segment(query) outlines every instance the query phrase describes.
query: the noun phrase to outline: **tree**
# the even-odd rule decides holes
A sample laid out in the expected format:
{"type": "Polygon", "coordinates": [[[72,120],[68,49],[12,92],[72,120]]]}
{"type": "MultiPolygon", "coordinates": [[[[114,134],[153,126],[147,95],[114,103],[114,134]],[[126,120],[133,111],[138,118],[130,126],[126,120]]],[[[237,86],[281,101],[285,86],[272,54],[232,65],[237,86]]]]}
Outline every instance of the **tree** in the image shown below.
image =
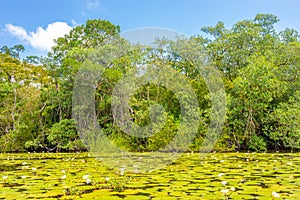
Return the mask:
{"type": "Polygon", "coordinates": [[[11,151],[24,149],[24,143],[35,136],[37,130],[36,125],[38,119],[33,118],[38,109],[39,101],[40,86],[46,81],[47,77],[42,67],[43,66],[33,65],[21,61],[17,58],[15,58],[8,54],[0,54],[0,92],[1,90],[0,99],[0,122],[1,126],[0,133],[0,142],[3,149],[1,150],[9,150],[11,151]]]}
{"type": "Polygon", "coordinates": [[[278,22],[278,18],[276,16],[268,14],[259,14],[252,20],[244,20],[240,21],[233,25],[232,29],[225,29],[223,22],[218,22],[215,27],[205,27],[200,30],[213,36],[215,39],[210,41],[207,45],[207,50],[210,57],[216,66],[225,74],[227,78],[231,81],[238,76],[238,70],[248,65],[248,58],[254,55],[258,54],[267,56],[268,52],[273,49],[277,36],[274,28],[274,24],[278,22]]]}
{"type": "Polygon", "coordinates": [[[25,50],[24,46],[22,45],[16,45],[10,48],[6,46],[3,46],[0,50],[1,53],[9,55],[14,58],[19,59],[19,54],[25,50]]]}
{"type": "Polygon", "coordinates": [[[234,86],[232,94],[229,97],[230,106],[229,111],[229,125],[231,128],[230,132],[235,136],[232,138],[237,138],[237,147],[246,148],[250,148],[254,150],[266,150],[266,136],[264,133],[264,129],[267,124],[265,124],[265,120],[272,111],[276,105],[276,102],[283,98],[286,92],[286,86],[276,75],[276,67],[271,63],[266,61],[264,57],[257,57],[252,60],[250,65],[240,70],[239,71],[240,76],[233,81],[234,86]]]}
{"type": "Polygon", "coordinates": [[[76,125],[74,120],[70,119],[64,119],[59,122],[54,124],[49,131],[49,135],[48,133],[47,139],[54,147],[52,150],[56,149],[56,151],[67,150],[81,150],[85,148],[78,135],[76,125]]]}
{"type": "MultiPolygon", "coordinates": [[[[51,78],[44,87],[41,88],[41,100],[40,105],[41,115],[40,126],[42,127],[44,134],[35,141],[30,141],[27,145],[42,146],[48,149],[55,145],[52,143],[45,143],[42,141],[47,141],[46,136],[54,124],[59,124],[61,120],[72,119],[72,95],[74,80],[76,74],[79,68],[86,58],[93,50],[102,45],[109,43],[113,37],[119,34],[120,30],[119,26],[116,26],[105,20],[89,20],[83,25],[78,26],[72,29],[69,34],[56,40],[55,45],[49,53],[48,57],[44,58],[40,61],[44,66],[48,74],[51,78]]],[[[36,58],[31,57],[26,60],[28,62],[37,62],[36,58]]]]}
{"type": "Polygon", "coordinates": [[[270,118],[273,122],[273,126],[270,127],[271,131],[270,136],[271,139],[275,141],[275,148],[279,149],[280,148],[290,148],[292,151],[300,148],[300,132],[299,128],[300,124],[299,125],[300,111],[299,97],[300,95],[298,90],[295,94],[295,96],[291,96],[288,102],[280,103],[279,105],[275,110],[270,116],[270,118]]]}
{"type": "Polygon", "coordinates": [[[156,38],[156,48],[131,44],[119,35],[120,27],[101,19],[89,20],[84,24],[76,27],[63,37],[57,39],[53,48],[46,57],[42,58],[33,55],[21,60],[19,55],[25,50],[21,44],[11,47],[3,46],[0,50],[0,146],[2,151],[42,150],[54,151],[86,150],[78,136],[79,123],[72,109],[74,94],[82,92],[80,101],[91,100],[94,104],[92,122],[102,128],[105,137],[125,149],[133,151],[155,151],[168,145],[169,150],[181,150],[180,145],[190,143],[189,133],[193,131],[196,137],[189,149],[198,150],[203,144],[207,136],[214,138],[221,129],[223,108],[225,98],[221,89],[224,83],[227,94],[227,120],[220,140],[214,148],[218,150],[244,150],[263,151],[271,149],[300,150],[299,137],[299,127],[300,45],[298,31],[289,28],[278,33],[273,26],[280,20],[272,14],[257,14],[254,19],[239,21],[230,28],[225,28],[224,22],[219,22],[214,26],[201,29],[211,37],[195,36],[187,39],[179,38],[175,41],[170,41],[164,38],[156,38]],[[92,91],[84,90],[84,83],[90,84],[92,91]],[[183,113],[191,117],[192,121],[185,120],[183,113]],[[83,86],[77,83],[83,80],[83,86]],[[207,66],[216,67],[217,71],[207,66]],[[184,83],[183,91],[179,88],[184,83]],[[191,93],[184,93],[188,88],[191,93]],[[198,125],[198,132],[193,128],[198,125]],[[194,108],[197,103],[200,109],[194,108]],[[199,119],[196,123],[193,118],[199,119]]]}

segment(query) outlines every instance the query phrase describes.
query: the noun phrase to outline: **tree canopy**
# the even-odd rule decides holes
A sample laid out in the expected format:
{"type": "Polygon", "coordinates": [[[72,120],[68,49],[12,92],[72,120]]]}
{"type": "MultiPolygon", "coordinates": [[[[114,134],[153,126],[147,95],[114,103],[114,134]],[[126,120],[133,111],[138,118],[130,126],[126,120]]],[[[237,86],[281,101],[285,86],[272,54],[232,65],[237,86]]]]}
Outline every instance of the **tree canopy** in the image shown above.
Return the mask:
{"type": "MultiPolygon", "coordinates": [[[[30,56],[22,60],[19,54],[25,50],[21,44],[11,47],[3,46],[0,51],[0,151],[68,151],[87,150],[78,133],[77,122],[72,113],[72,99],[76,76],[83,65],[94,66],[101,71],[102,77],[94,83],[95,120],[110,141],[127,150],[134,151],[155,151],[166,146],[179,134],[187,134],[191,127],[182,125],[183,119],[181,100],[166,84],[170,81],[171,71],[185,78],[195,94],[199,108],[196,111],[185,105],[187,113],[197,112],[198,118],[197,132],[188,149],[195,151],[200,150],[211,123],[212,99],[205,77],[198,71],[192,60],[197,56],[203,56],[196,65],[213,66],[222,76],[226,94],[226,118],[221,135],[214,149],[219,151],[250,150],[256,151],[277,150],[300,150],[300,144],[300,91],[300,49],[299,34],[296,30],[289,28],[279,33],[274,26],[279,20],[276,16],[269,14],[259,14],[253,19],[239,21],[227,30],[223,22],[219,22],[214,26],[205,27],[201,29],[208,37],[199,34],[186,39],[178,38],[175,42],[161,38],[156,40],[158,48],[143,46],[132,44],[120,36],[120,27],[108,21],[99,19],[89,20],[84,24],[73,28],[68,34],[55,40],[55,45],[46,57],[30,56]],[[112,97],[115,89],[124,76],[131,74],[147,74],[160,82],[156,84],[149,82],[136,89],[129,99],[127,106],[117,121],[113,106],[115,101],[112,97]],[[133,124],[143,127],[145,136],[148,132],[156,133],[145,137],[136,137],[125,132],[129,118],[133,124]],[[101,60],[93,59],[92,55],[114,56],[106,52],[114,52],[115,56],[110,63],[108,57],[101,60]],[[154,120],[163,122],[161,126],[147,126],[154,120]],[[185,49],[192,49],[200,54],[187,54],[185,49]],[[151,70],[146,66],[156,66],[151,70]],[[155,112],[149,108],[154,108],[155,112]]],[[[186,94],[182,98],[191,98],[186,94]]]]}

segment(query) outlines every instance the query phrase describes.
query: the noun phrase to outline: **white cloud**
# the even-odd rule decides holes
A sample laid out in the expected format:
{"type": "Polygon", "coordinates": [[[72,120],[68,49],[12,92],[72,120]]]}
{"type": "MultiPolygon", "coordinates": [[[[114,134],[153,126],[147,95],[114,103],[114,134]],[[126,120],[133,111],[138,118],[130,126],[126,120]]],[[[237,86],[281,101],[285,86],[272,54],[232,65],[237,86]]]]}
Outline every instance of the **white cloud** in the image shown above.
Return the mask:
{"type": "Polygon", "coordinates": [[[86,3],[86,9],[91,10],[99,7],[100,5],[100,0],[87,0],[86,3]]]}
{"type": "Polygon", "coordinates": [[[40,27],[39,26],[35,32],[29,32],[21,26],[17,26],[10,24],[6,24],[5,26],[7,31],[19,39],[29,43],[32,47],[41,51],[49,51],[54,45],[54,39],[58,39],[56,38],[61,37],[70,32],[69,31],[73,28],[64,22],[55,22],[53,23],[48,25],[46,29],[40,27]]]}
{"type": "Polygon", "coordinates": [[[71,22],[74,28],[75,27],[81,25],[78,23],[73,19],[72,18],[71,22]]]}

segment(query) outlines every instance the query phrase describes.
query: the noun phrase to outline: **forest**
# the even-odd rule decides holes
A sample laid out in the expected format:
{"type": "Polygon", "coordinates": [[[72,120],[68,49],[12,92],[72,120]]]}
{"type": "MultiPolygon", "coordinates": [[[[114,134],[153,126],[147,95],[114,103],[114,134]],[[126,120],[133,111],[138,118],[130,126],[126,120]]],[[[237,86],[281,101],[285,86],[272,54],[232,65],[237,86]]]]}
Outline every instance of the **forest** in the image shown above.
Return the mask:
{"type": "Polygon", "coordinates": [[[176,42],[163,38],[156,38],[156,48],[133,44],[120,36],[121,28],[106,20],[99,19],[89,20],[84,24],[75,27],[65,36],[55,40],[55,45],[46,56],[40,57],[34,55],[24,58],[20,56],[25,50],[23,45],[3,46],[0,51],[0,152],[72,152],[89,150],[82,141],[78,132],[78,123],[72,112],[75,79],[83,64],[93,55],[98,55],[109,50],[124,52],[128,49],[135,49],[115,57],[111,63],[94,62],[93,64],[104,72],[95,85],[95,110],[96,122],[109,140],[125,150],[136,152],[156,151],[169,144],[180,128],[181,135],[189,131],[189,126],[181,126],[182,116],[179,100],[172,90],[161,85],[145,84],[135,90],[128,101],[128,112],[134,124],[147,128],[153,117],[148,108],[153,105],[162,105],[163,109],[159,110],[160,116],[155,120],[165,120],[162,127],[150,127],[155,134],[148,137],[135,137],[124,132],[115,118],[112,94],[119,81],[130,71],[139,72],[140,66],[156,65],[153,76],[160,70],[171,69],[185,77],[196,96],[199,107],[195,112],[200,116],[197,122],[197,131],[188,151],[198,151],[202,145],[211,122],[212,96],[202,74],[198,72],[195,64],[179,55],[184,55],[183,49],[196,49],[198,54],[202,56],[198,66],[213,66],[221,75],[226,95],[225,119],[222,125],[222,132],[212,150],[220,152],[243,151],[296,151],[300,149],[300,37],[298,32],[290,27],[280,32],[275,28],[279,18],[271,14],[259,14],[253,19],[241,20],[228,29],[223,22],[202,28],[200,34],[187,38],[177,38],[176,42]]]}

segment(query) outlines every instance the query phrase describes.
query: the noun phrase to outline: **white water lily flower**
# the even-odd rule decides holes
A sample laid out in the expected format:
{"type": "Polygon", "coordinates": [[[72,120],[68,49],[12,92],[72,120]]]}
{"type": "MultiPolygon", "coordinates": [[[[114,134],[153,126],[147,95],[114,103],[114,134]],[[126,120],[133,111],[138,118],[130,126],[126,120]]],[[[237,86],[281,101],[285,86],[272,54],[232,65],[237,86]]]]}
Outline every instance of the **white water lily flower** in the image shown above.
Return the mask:
{"type": "Polygon", "coordinates": [[[105,180],[108,181],[110,180],[110,177],[105,177],[105,180]]]}
{"type": "Polygon", "coordinates": [[[27,166],[22,166],[22,169],[28,169],[30,167],[26,165],[27,166]]]}
{"type": "Polygon", "coordinates": [[[125,173],[125,169],[127,168],[123,167],[125,168],[120,168],[120,175],[122,175],[122,177],[125,173]]]}
{"type": "Polygon", "coordinates": [[[86,180],[86,184],[90,184],[91,182],[91,181],[88,177],[86,180]]]}
{"type": "Polygon", "coordinates": [[[87,180],[89,176],[90,175],[84,175],[82,178],[85,180],[87,180]]]}
{"type": "Polygon", "coordinates": [[[23,179],[25,179],[27,177],[24,175],[20,177],[23,179]]]}
{"type": "Polygon", "coordinates": [[[9,177],[7,176],[6,176],[1,177],[5,180],[9,177]]]}
{"type": "Polygon", "coordinates": [[[23,162],[22,165],[27,165],[28,163],[27,162],[23,162]]]}
{"type": "Polygon", "coordinates": [[[230,191],[235,191],[236,190],[233,186],[232,188],[231,186],[230,191]]]}
{"type": "Polygon", "coordinates": [[[63,169],[61,172],[64,174],[67,172],[63,169]]]}
{"type": "Polygon", "coordinates": [[[226,174],[223,173],[219,173],[218,176],[219,177],[221,177],[226,174]]]}
{"type": "Polygon", "coordinates": [[[279,198],[281,196],[279,194],[273,191],[272,192],[272,197],[275,198],[279,198]]]}
{"type": "Polygon", "coordinates": [[[224,185],[226,185],[228,183],[225,181],[220,182],[224,185]]]}
{"type": "Polygon", "coordinates": [[[67,177],[68,176],[64,175],[60,178],[62,179],[66,179],[67,177]]]}
{"type": "Polygon", "coordinates": [[[38,169],[34,167],[33,166],[32,170],[35,171],[38,169]]]}
{"type": "Polygon", "coordinates": [[[289,162],[286,164],[292,166],[293,163],[291,162],[289,162]]]}
{"type": "Polygon", "coordinates": [[[220,191],[224,194],[222,195],[227,195],[229,191],[228,189],[224,189],[220,191]]]}
{"type": "Polygon", "coordinates": [[[134,168],[134,173],[137,173],[135,174],[139,173],[139,169],[138,168],[134,168]]]}

